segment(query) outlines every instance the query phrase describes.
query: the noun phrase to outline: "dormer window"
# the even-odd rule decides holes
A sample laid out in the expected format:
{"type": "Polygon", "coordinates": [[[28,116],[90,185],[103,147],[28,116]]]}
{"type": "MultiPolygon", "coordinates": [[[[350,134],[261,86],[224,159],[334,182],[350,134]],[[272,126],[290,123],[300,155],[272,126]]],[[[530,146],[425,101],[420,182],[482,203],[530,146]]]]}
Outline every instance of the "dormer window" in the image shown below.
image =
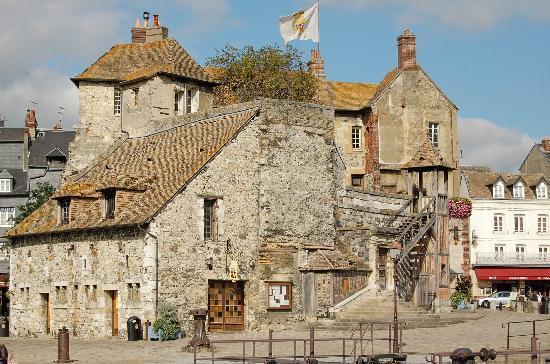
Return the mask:
{"type": "Polygon", "coordinates": [[[493,185],[493,198],[504,198],[504,186],[501,180],[493,185]]]}
{"type": "Polygon", "coordinates": [[[59,200],[60,212],[60,224],[63,225],[68,224],[70,221],[70,199],[68,198],[64,198],[59,200]]]}
{"type": "Polygon", "coordinates": [[[113,188],[109,190],[105,190],[103,193],[104,203],[104,217],[107,219],[111,219],[115,217],[115,210],[116,192],[113,188]]]}
{"type": "Polygon", "coordinates": [[[197,112],[199,108],[199,90],[195,87],[190,87],[188,86],[183,89],[174,91],[174,115],[182,115],[197,112]]]}
{"type": "Polygon", "coordinates": [[[12,179],[7,178],[5,179],[0,179],[0,192],[12,192],[12,179]]]}
{"type": "Polygon", "coordinates": [[[524,186],[521,182],[517,182],[513,187],[513,197],[518,199],[525,198],[525,191],[524,186]]]}
{"type": "Polygon", "coordinates": [[[536,198],[539,199],[548,199],[548,187],[544,182],[540,182],[536,188],[536,198]]]}

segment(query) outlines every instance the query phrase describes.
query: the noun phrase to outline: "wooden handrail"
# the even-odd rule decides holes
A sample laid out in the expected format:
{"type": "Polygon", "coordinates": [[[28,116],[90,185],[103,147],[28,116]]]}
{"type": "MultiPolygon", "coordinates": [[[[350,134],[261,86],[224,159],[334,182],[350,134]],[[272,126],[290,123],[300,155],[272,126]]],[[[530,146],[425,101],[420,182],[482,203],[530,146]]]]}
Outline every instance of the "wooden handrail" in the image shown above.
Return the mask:
{"type": "Polygon", "coordinates": [[[423,216],[428,213],[428,209],[431,207],[434,207],[436,199],[437,198],[433,197],[431,199],[430,197],[430,202],[424,206],[420,213],[415,216],[414,218],[407,226],[399,236],[396,240],[401,241],[407,232],[411,229],[415,222],[423,216]]]}
{"type": "Polygon", "coordinates": [[[397,216],[401,214],[413,201],[414,197],[412,197],[407,200],[407,201],[402,207],[391,215],[387,220],[383,226],[385,228],[390,227],[391,223],[397,219],[397,216]]]}

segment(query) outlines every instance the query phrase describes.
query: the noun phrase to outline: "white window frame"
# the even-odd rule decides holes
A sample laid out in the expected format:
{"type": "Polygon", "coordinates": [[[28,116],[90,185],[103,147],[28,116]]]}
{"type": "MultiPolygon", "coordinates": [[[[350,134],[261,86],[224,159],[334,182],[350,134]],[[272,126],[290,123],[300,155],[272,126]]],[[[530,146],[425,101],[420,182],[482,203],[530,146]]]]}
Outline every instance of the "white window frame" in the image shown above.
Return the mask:
{"type": "Polygon", "coordinates": [[[115,87],[114,90],[114,100],[113,109],[114,115],[119,115],[121,114],[122,98],[122,92],[119,87],[115,87]]]}
{"type": "Polygon", "coordinates": [[[524,183],[518,182],[513,186],[513,197],[516,198],[521,199],[525,198],[525,188],[523,184],[524,183]]]}
{"type": "Polygon", "coordinates": [[[14,226],[14,223],[13,218],[15,218],[15,207],[0,207],[0,226],[5,227],[10,227],[14,226]]]}
{"type": "Polygon", "coordinates": [[[6,179],[0,179],[0,192],[12,192],[12,179],[8,178],[4,178],[6,179]]]}
{"type": "Polygon", "coordinates": [[[360,126],[352,126],[351,134],[352,148],[355,152],[361,150],[362,146],[362,140],[361,136],[362,132],[362,127],[360,126]]]}
{"type": "Polygon", "coordinates": [[[183,87],[179,87],[174,90],[174,115],[179,116],[199,111],[199,96],[200,92],[198,87],[187,85],[183,87]]]}
{"type": "Polygon", "coordinates": [[[548,215],[545,215],[541,214],[537,216],[537,232],[540,233],[547,233],[548,231],[547,226],[548,228],[548,215]]]}
{"type": "Polygon", "coordinates": [[[539,199],[548,199],[548,186],[543,182],[541,182],[536,188],[536,198],[539,199]]]}
{"type": "Polygon", "coordinates": [[[524,244],[516,244],[515,247],[516,257],[518,260],[522,260],[525,258],[526,250],[526,245],[524,244]]]}
{"type": "Polygon", "coordinates": [[[185,96],[186,94],[184,89],[177,89],[175,90],[174,103],[174,111],[176,116],[183,115],[184,115],[186,109],[185,106],[185,96]]]}
{"type": "Polygon", "coordinates": [[[500,213],[495,213],[493,217],[493,231],[496,232],[503,232],[504,222],[504,214],[500,213]]]}
{"type": "Polygon", "coordinates": [[[504,186],[502,182],[503,181],[499,181],[493,185],[493,198],[504,198],[504,186]]]}
{"type": "Polygon", "coordinates": [[[538,247],[539,253],[539,257],[543,258],[547,258],[550,254],[550,246],[548,245],[539,245],[539,249],[538,247]]]}
{"type": "Polygon", "coordinates": [[[429,122],[428,127],[428,133],[430,141],[434,147],[438,147],[439,145],[439,134],[440,136],[439,129],[439,125],[441,124],[434,122],[429,122]]]}
{"type": "Polygon", "coordinates": [[[518,214],[514,215],[514,232],[517,233],[521,233],[525,232],[525,215],[521,214],[518,214]]]}
{"type": "Polygon", "coordinates": [[[495,244],[495,249],[494,247],[495,255],[495,260],[500,260],[504,259],[505,249],[505,244],[495,244]]]}

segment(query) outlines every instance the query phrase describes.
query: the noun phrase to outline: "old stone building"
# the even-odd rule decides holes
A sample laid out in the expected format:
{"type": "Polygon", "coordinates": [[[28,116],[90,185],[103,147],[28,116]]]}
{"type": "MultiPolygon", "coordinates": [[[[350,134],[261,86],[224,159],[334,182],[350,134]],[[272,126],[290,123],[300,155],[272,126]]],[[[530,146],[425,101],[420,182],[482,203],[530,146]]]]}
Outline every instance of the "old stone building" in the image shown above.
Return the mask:
{"type": "Polygon", "coordinates": [[[548,178],[550,178],[550,137],[545,137],[541,142],[534,145],[522,163],[519,169],[522,173],[533,174],[540,173],[544,174],[548,178]]]}
{"type": "Polygon", "coordinates": [[[80,118],[63,183],[54,196],[41,208],[7,234],[12,240],[10,289],[13,293],[11,333],[16,336],[44,335],[65,324],[78,337],[125,335],[125,321],[131,316],[153,321],[159,302],[171,302],[178,305],[183,327],[190,328],[189,309],[208,308],[210,331],[229,331],[298,323],[324,314],[356,294],[376,295],[391,291],[396,276],[401,298],[423,304],[428,292],[445,301],[448,294],[448,229],[446,213],[447,197],[455,195],[457,174],[456,108],[416,63],[414,35],[407,31],[398,38],[398,69],[389,72],[378,85],[326,81],[319,52],[314,52],[310,66],[321,77],[318,104],[265,100],[212,109],[212,80],[155,18],[152,28],[146,15],[143,25],[138,21],[132,31],[132,43],[115,46],[74,80],[80,91],[80,118]],[[400,241],[402,250],[394,265],[388,254],[393,241],[400,241]]]}

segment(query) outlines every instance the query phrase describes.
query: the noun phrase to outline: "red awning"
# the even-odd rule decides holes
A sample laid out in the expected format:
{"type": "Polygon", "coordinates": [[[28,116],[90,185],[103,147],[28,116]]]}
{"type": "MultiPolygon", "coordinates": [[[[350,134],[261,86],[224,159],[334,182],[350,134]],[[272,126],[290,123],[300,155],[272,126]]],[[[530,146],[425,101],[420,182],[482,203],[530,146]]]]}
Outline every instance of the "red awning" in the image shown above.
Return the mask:
{"type": "Polygon", "coordinates": [[[485,267],[476,267],[475,270],[476,276],[478,280],[550,280],[550,268],[539,268],[519,267],[515,268],[485,267]]]}

